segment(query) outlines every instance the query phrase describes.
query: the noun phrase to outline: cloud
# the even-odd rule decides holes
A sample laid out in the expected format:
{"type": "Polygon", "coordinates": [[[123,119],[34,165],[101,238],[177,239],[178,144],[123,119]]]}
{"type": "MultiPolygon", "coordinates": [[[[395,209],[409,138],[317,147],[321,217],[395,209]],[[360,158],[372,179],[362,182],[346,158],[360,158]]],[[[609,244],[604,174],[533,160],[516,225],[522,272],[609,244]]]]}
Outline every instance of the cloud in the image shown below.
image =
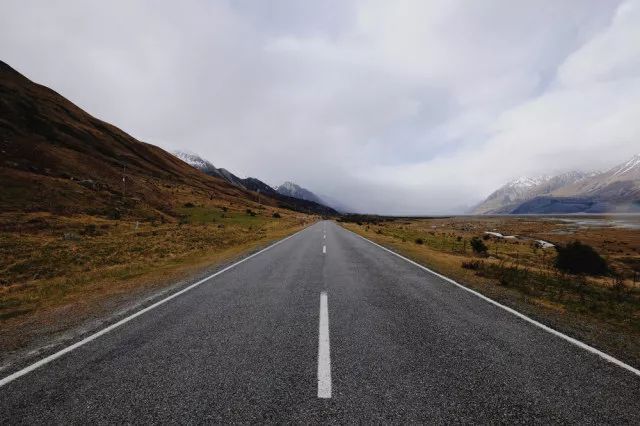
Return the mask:
{"type": "Polygon", "coordinates": [[[491,0],[481,2],[443,1],[340,1],[305,3],[303,8],[298,2],[204,1],[24,2],[6,1],[0,21],[0,48],[6,61],[35,80],[52,87],[92,113],[119,126],[140,139],[172,149],[188,148],[239,174],[257,176],[274,185],[290,179],[362,211],[396,214],[448,213],[473,204],[503,182],[518,175],[547,173],[574,168],[604,168],[637,151],[640,62],[639,1],[541,1],[533,3],[491,0]]]}

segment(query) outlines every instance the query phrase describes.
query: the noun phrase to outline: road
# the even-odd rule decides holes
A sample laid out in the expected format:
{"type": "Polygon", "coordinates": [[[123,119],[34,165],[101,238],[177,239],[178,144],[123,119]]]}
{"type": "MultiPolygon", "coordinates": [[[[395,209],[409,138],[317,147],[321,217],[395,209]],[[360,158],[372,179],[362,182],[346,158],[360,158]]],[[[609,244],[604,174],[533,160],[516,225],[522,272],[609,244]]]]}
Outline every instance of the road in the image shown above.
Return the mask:
{"type": "Polygon", "coordinates": [[[0,387],[0,424],[287,422],[306,423],[384,422],[471,423],[640,423],[640,377],[390,253],[329,221],[318,223],[24,375],[0,387]]]}

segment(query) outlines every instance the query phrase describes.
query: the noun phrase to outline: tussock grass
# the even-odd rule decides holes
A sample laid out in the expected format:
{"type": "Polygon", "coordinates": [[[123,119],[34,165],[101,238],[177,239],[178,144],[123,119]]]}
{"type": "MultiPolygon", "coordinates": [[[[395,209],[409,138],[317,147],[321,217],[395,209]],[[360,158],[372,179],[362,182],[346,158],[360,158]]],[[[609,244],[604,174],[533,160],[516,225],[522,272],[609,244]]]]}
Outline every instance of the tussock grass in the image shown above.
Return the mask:
{"type": "Polygon", "coordinates": [[[87,215],[59,216],[48,213],[0,214],[0,325],[9,320],[16,321],[57,306],[83,304],[89,299],[97,300],[166,278],[179,271],[185,273],[188,269],[221,261],[255,247],[294,232],[313,219],[304,215],[281,211],[279,220],[272,217],[274,209],[258,210],[255,216],[248,215],[244,210],[229,208],[225,211],[217,205],[178,209],[183,220],[170,223],[113,220],[87,215]]]}

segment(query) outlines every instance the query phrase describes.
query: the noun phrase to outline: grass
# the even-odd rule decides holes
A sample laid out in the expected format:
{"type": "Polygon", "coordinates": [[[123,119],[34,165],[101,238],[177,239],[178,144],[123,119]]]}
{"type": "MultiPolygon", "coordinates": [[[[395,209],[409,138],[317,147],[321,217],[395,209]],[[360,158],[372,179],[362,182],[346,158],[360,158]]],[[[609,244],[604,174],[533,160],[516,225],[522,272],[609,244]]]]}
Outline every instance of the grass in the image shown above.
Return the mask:
{"type": "Polygon", "coordinates": [[[577,336],[640,366],[640,283],[634,282],[633,275],[638,276],[637,263],[630,261],[640,246],[640,231],[613,229],[578,229],[565,233],[565,223],[546,219],[526,218],[449,218],[445,219],[411,219],[379,220],[368,223],[343,223],[345,227],[383,245],[394,249],[408,257],[473,288],[493,298],[516,308],[572,335],[577,336]],[[593,277],[564,274],[552,267],[557,252],[552,248],[542,249],[535,246],[535,238],[562,244],[577,239],[587,242],[607,258],[618,277],[593,277]],[[470,242],[473,237],[480,237],[487,248],[487,255],[482,256],[473,252],[470,242]],[[484,237],[484,231],[495,231],[507,235],[520,235],[516,241],[484,237]]]}
{"type": "Polygon", "coordinates": [[[176,222],[114,220],[88,215],[61,216],[48,213],[0,213],[0,330],[1,350],[11,350],[27,345],[33,334],[64,328],[65,324],[57,324],[56,313],[64,311],[80,320],[101,310],[115,297],[129,299],[139,291],[168,284],[187,277],[196,271],[230,259],[242,253],[292,233],[316,218],[269,207],[255,210],[255,216],[248,215],[244,209],[212,205],[179,208],[180,219],[176,222]],[[277,209],[281,218],[272,217],[277,209]]]}

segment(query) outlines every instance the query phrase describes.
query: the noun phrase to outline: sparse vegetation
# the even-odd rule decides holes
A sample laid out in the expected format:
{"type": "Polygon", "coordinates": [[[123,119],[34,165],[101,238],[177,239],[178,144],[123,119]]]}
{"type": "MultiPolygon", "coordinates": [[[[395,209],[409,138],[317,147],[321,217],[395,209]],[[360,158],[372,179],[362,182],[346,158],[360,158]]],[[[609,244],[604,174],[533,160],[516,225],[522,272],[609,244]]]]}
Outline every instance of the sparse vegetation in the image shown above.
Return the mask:
{"type": "Polygon", "coordinates": [[[312,219],[294,212],[276,212],[279,218],[246,215],[240,208],[228,209],[226,214],[217,206],[200,206],[188,207],[181,204],[179,219],[164,223],[160,221],[114,220],[85,215],[61,216],[44,212],[0,214],[0,342],[0,349],[7,350],[22,345],[29,337],[30,333],[56,326],[50,324],[45,328],[32,327],[40,322],[51,322],[50,316],[62,307],[78,321],[90,312],[98,310],[103,302],[151,286],[167,284],[192,273],[193,269],[209,265],[295,231],[312,219]]]}
{"type": "Polygon", "coordinates": [[[282,217],[278,212],[274,212],[272,215],[273,218],[278,218],[278,219],[282,217]]]}
{"type": "Polygon", "coordinates": [[[423,245],[424,244],[424,240],[421,238],[416,238],[415,241],[415,243],[419,245],[423,245]]]}

